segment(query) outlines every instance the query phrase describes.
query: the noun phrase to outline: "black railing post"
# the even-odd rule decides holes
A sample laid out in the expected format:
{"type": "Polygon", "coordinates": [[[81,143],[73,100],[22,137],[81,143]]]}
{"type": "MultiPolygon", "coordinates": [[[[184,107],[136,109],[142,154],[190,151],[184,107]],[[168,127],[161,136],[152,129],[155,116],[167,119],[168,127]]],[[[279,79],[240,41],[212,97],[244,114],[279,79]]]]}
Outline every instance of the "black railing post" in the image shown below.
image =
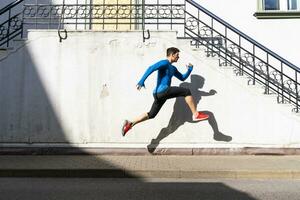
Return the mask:
{"type": "Polygon", "coordinates": [[[145,29],[145,0],[142,0],[142,28],[144,32],[145,29]]]}
{"type": "Polygon", "coordinates": [[[7,47],[9,47],[10,35],[10,30],[11,26],[10,28],[11,24],[11,9],[9,9],[8,23],[7,34],[7,47]]]}
{"type": "Polygon", "coordinates": [[[156,4],[156,8],[157,10],[156,11],[157,15],[156,20],[157,20],[156,24],[157,26],[157,30],[159,30],[159,15],[160,17],[159,13],[160,9],[159,8],[159,0],[157,0],[156,4]]]}
{"type": "Polygon", "coordinates": [[[131,26],[132,28],[132,16],[131,16],[133,8],[132,7],[132,0],[130,0],[130,4],[129,8],[130,8],[129,14],[130,20],[129,19],[130,23],[129,27],[131,27],[128,29],[132,30],[131,26]]]}
{"type": "Polygon", "coordinates": [[[253,53],[252,60],[253,74],[253,85],[255,85],[256,81],[256,72],[255,57],[255,46],[253,43],[253,53]]]}
{"type": "Polygon", "coordinates": [[[68,35],[67,34],[67,29],[66,31],[65,26],[63,32],[64,32],[64,36],[61,35],[61,27],[62,23],[64,26],[64,22],[65,6],[65,0],[63,1],[62,10],[61,16],[59,20],[58,30],[59,42],[63,42],[61,41],[67,39],[68,35]]]}
{"type": "MultiPolygon", "coordinates": [[[[94,5],[92,5],[92,1],[91,0],[89,6],[90,10],[89,8],[90,13],[89,11],[90,15],[89,13],[89,30],[92,30],[93,28],[92,22],[93,20],[93,11],[94,5]]],[[[79,10],[78,11],[79,13],[79,10]]]]}
{"type": "Polygon", "coordinates": [[[145,42],[145,40],[150,38],[150,32],[151,31],[147,30],[147,36],[145,36],[145,0],[142,0],[142,27],[143,31],[142,29],[143,35],[143,42],[145,42]]]}
{"type": "MultiPolygon", "coordinates": [[[[52,19],[51,18],[51,9],[49,9],[49,15],[48,19],[49,17],[48,29],[50,29],[52,19]]],[[[49,3],[50,5],[50,2],[49,3]]]]}
{"type": "Polygon", "coordinates": [[[269,76],[270,78],[269,71],[269,65],[270,67],[269,62],[269,55],[267,52],[267,65],[266,63],[267,74],[266,87],[265,94],[269,94],[269,76]]]}
{"type": "Polygon", "coordinates": [[[21,25],[22,23],[21,28],[21,38],[23,38],[24,34],[24,20],[25,22],[24,17],[25,8],[26,8],[25,4],[23,4],[22,15],[21,13],[22,17],[22,21],[21,25]]]}
{"type": "Polygon", "coordinates": [[[281,61],[281,103],[284,103],[284,88],[283,73],[283,64],[281,61]]]}
{"type": "Polygon", "coordinates": [[[173,24],[173,1],[171,0],[171,10],[170,11],[171,19],[170,24],[171,22],[171,30],[173,30],[173,26],[172,28],[173,24]]]}
{"type": "Polygon", "coordinates": [[[197,27],[198,33],[197,31],[198,37],[198,39],[199,41],[195,41],[196,43],[196,48],[199,48],[200,44],[199,43],[201,42],[198,42],[201,40],[200,35],[200,10],[198,10],[197,15],[198,15],[197,18],[198,16],[197,25],[198,29],[197,27]]]}
{"type": "MultiPolygon", "coordinates": [[[[75,30],[77,30],[78,26],[78,11],[77,13],[78,7],[78,0],[76,0],[76,4],[75,8],[76,12],[75,17],[76,15],[75,20],[75,30]]],[[[86,22],[84,26],[86,29],[86,22]]]]}
{"type": "Polygon", "coordinates": [[[186,38],[186,12],[187,14],[186,5],[186,0],[184,0],[184,38],[186,38]]]}
{"type": "Polygon", "coordinates": [[[115,16],[116,20],[116,30],[118,30],[118,26],[119,18],[118,20],[119,14],[119,0],[117,0],[116,11],[116,18],[115,16]]]}
{"type": "Polygon", "coordinates": [[[105,4],[105,0],[103,0],[103,6],[102,4],[103,8],[103,13],[102,17],[103,15],[103,19],[102,30],[106,29],[105,28],[105,11],[106,13],[105,7],[106,9],[105,4]]]}
{"type": "Polygon", "coordinates": [[[21,38],[23,38],[24,24],[24,17],[23,12],[22,10],[21,19],[21,38]]]}
{"type": "Polygon", "coordinates": [[[239,69],[241,72],[241,68],[243,67],[242,61],[241,48],[241,36],[239,36],[238,50],[239,58],[239,69]]]}
{"type": "Polygon", "coordinates": [[[295,85],[296,99],[296,105],[295,112],[297,112],[298,114],[299,110],[299,98],[298,83],[298,74],[296,70],[295,71],[295,85]]]}
{"type": "Polygon", "coordinates": [[[35,29],[37,29],[37,15],[39,7],[38,6],[38,1],[36,0],[35,6],[36,4],[36,10],[35,23],[35,29]]]}
{"type": "Polygon", "coordinates": [[[225,66],[227,66],[227,57],[228,53],[227,40],[227,28],[225,25],[225,66]]]}
{"type": "Polygon", "coordinates": [[[143,42],[145,42],[145,0],[142,0],[142,24],[143,38],[143,42]]]}
{"type": "Polygon", "coordinates": [[[213,18],[211,18],[211,22],[210,35],[209,43],[211,44],[211,53],[210,51],[211,57],[214,57],[214,39],[213,32],[214,22],[213,18]]]}

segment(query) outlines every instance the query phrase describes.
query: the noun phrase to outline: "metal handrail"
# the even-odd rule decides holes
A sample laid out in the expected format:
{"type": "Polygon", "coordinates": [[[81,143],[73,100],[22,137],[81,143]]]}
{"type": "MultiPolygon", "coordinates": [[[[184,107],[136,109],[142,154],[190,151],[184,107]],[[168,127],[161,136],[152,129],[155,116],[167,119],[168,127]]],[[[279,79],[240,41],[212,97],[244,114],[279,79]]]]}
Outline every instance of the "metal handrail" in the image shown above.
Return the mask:
{"type": "Polygon", "coordinates": [[[9,47],[9,44],[11,40],[20,35],[21,35],[22,38],[23,28],[23,24],[22,19],[18,21],[21,21],[21,25],[19,26],[18,26],[16,21],[14,20],[24,12],[22,11],[16,14],[13,14],[13,9],[19,5],[21,3],[25,1],[23,0],[17,0],[13,2],[9,4],[0,10],[0,15],[8,15],[7,17],[8,19],[2,23],[1,24],[1,35],[0,46],[6,44],[7,47],[9,47]],[[13,22],[13,26],[12,24],[13,22]],[[6,34],[5,32],[6,30],[6,34]],[[3,33],[4,31],[4,35],[3,33]]]}
{"type": "Polygon", "coordinates": [[[17,0],[14,2],[9,4],[0,10],[0,15],[1,15],[12,8],[23,2],[25,0],[17,0]]]}
{"type": "Polygon", "coordinates": [[[245,39],[274,57],[275,58],[279,60],[283,63],[287,65],[298,72],[300,72],[300,68],[299,68],[295,65],[291,63],[277,54],[272,51],[266,47],[250,37],[244,33],[234,27],[230,24],[226,22],[206,9],[197,3],[192,0],[187,0],[185,1],[193,5],[197,8],[217,21],[234,32],[241,36],[245,39]]]}
{"type": "Polygon", "coordinates": [[[186,17],[187,21],[185,27],[185,35],[188,35],[195,43],[196,47],[200,45],[206,46],[207,57],[217,55],[219,58],[219,66],[234,66],[235,75],[247,75],[249,79],[247,84],[251,83],[254,85],[256,81],[263,85],[265,89],[265,94],[269,94],[272,92],[277,94],[277,102],[280,103],[288,102],[296,106],[291,110],[295,112],[300,112],[300,84],[299,80],[300,74],[300,68],[286,60],[266,47],[212,13],[195,2],[191,0],[185,0],[186,3],[198,11],[198,17],[190,12],[186,8],[185,13],[190,17],[186,17]],[[209,17],[210,22],[206,22],[200,18],[200,12],[209,17]],[[213,42],[213,38],[219,38],[226,44],[216,44],[213,42]],[[228,36],[228,31],[238,37],[238,41],[234,42],[233,38],[228,36]],[[262,53],[266,54],[266,58],[262,59],[257,53],[256,55],[257,50],[262,53]],[[243,40],[251,45],[251,47],[243,46],[241,42],[243,40]],[[224,31],[219,31],[214,24],[217,23],[224,31]],[[210,40],[206,42],[203,36],[210,37],[210,40]],[[279,64],[274,64],[275,60],[279,64]],[[200,24],[203,25],[200,29],[200,24]],[[225,62],[221,62],[222,59],[225,62]]]}

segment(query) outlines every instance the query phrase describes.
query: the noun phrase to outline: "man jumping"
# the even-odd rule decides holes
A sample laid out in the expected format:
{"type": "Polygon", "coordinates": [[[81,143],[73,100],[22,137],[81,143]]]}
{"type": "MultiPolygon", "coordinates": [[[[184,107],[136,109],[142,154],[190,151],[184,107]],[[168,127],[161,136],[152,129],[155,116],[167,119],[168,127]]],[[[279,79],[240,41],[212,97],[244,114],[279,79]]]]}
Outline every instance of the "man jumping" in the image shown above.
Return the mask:
{"type": "Polygon", "coordinates": [[[143,87],[145,87],[144,83],[148,76],[152,73],[157,70],[158,72],[157,80],[157,84],[153,92],[154,100],[153,104],[150,111],[141,115],[141,116],[132,121],[125,120],[122,129],[122,135],[125,136],[128,131],[134,126],[139,123],[145,121],[149,119],[153,119],[158,113],[167,99],[178,97],[184,97],[186,102],[191,110],[193,117],[193,121],[199,121],[203,120],[208,119],[208,115],[197,111],[195,103],[190,91],[188,88],[170,86],[172,77],[174,76],[182,81],[186,80],[192,71],[193,69],[193,65],[189,63],[187,66],[187,72],[182,75],[172,63],[177,62],[179,58],[179,49],[172,47],[167,49],[167,59],[162,60],[149,67],[137,85],[137,89],[139,90],[143,87]]]}

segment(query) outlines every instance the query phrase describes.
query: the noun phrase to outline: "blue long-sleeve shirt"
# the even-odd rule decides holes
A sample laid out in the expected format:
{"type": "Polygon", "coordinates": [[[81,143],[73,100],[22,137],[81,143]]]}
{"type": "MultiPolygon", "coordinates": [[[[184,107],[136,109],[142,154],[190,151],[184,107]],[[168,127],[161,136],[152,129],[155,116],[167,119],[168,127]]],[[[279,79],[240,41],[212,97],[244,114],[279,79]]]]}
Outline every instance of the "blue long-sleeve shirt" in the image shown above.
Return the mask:
{"type": "Polygon", "coordinates": [[[156,63],[148,68],[141,79],[138,83],[138,85],[143,86],[141,87],[145,86],[144,83],[148,76],[155,71],[158,70],[157,83],[157,84],[153,92],[154,94],[163,92],[167,90],[170,86],[172,77],[174,76],[180,80],[183,81],[187,79],[191,72],[193,67],[188,67],[188,71],[184,74],[182,74],[178,71],[176,67],[171,64],[167,58],[156,63]]]}

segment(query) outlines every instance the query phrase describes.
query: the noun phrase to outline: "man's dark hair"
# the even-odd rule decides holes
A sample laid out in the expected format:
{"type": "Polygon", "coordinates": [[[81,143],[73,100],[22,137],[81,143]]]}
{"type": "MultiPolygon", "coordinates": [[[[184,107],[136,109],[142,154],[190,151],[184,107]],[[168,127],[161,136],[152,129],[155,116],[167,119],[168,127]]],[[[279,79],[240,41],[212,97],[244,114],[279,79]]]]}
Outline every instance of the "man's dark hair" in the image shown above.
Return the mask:
{"type": "Polygon", "coordinates": [[[178,53],[176,52],[180,52],[180,50],[178,48],[174,47],[171,47],[167,49],[167,56],[168,56],[178,53]]]}

